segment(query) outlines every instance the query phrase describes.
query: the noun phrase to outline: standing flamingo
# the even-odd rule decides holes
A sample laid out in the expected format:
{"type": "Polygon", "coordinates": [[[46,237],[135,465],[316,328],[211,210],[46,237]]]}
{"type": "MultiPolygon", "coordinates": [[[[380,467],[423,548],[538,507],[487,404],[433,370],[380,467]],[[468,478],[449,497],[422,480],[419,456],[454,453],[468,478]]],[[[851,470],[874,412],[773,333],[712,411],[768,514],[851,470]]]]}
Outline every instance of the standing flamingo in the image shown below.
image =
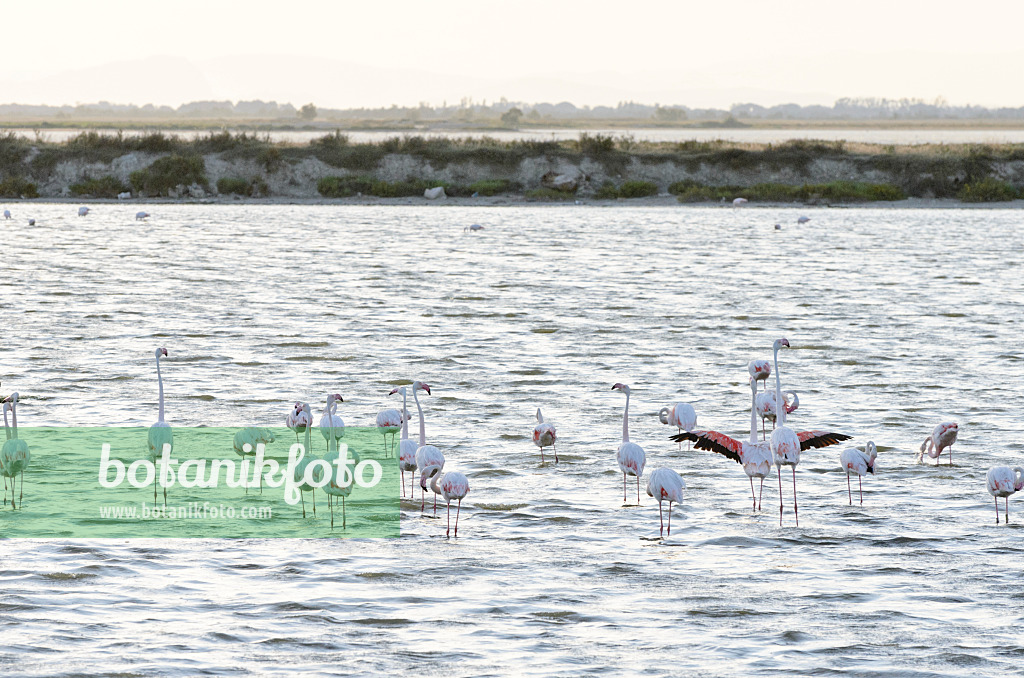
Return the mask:
{"type": "Polygon", "coordinates": [[[778,472],[780,497],[780,525],[782,524],[783,508],[781,472],[781,466],[788,465],[792,470],[794,497],[794,512],[796,525],[798,526],[798,508],[797,504],[795,470],[800,460],[800,452],[807,449],[825,447],[848,439],[852,436],[832,432],[820,431],[805,431],[798,434],[785,425],[786,408],[784,403],[777,359],[779,348],[791,346],[786,338],[779,338],[773,344],[773,358],[776,381],[776,408],[779,424],[773,431],[770,441],[770,446],[778,472]]]}
{"type": "MultiPolygon", "coordinates": [[[[437,447],[426,444],[425,425],[421,406],[418,399],[417,390],[421,388],[426,391],[428,395],[431,394],[430,386],[426,383],[414,382],[413,387],[413,396],[419,412],[419,445],[414,456],[417,471],[421,474],[421,513],[425,508],[425,482],[423,476],[429,479],[435,474],[441,472],[445,463],[445,457],[437,447]]],[[[434,512],[436,516],[436,495],[435,497],[434,512]]]]}
{"type": "Polygon", "coordinates": [[[323,459],[328,462],[330,466],[328,482],[322,488],[327,497],[331,516],[331,530],[334,526],[334,518],[333,507],[337,501],[337,497],[341,498],[343,521],[343,529],[347,529],[346,500],[354,488],[354,480],[351,469],[361,462],[359,454],[346,446],[346,454],[352,461],[352,466],[343,465],[340,469],[336,462],[341,453],[340,446],[340,438],[328,439],[328,450],[323,459]]]}
{"type": "Polygon", "coordinates": [[[296,440],[297,444],[299,441],[299,434],[305,432],[307,428],[312,426],[312,418],[307,404],[296,400],[293,406],[292,410],[286,418],[286,426],[295,432],[296,440]]]}
{"type": "Polygon", "coordinates": [[[949,462],[952,466],[952,445],[956,441],[958,433],[958,424],[955,422],[944,422],[937,425],[930,436],[926,437],[924,441],[921,445],[917,457],[918,462],[922,461],[925,453],[931,458],[936,459],[936,465],[939,465],[939,458],[944,449],[949,448],[949,462]]]}
{"type": "MultiPolygon", "coordinates": [[[[410,472],[410,498],[414,496],[413,482],[415,477],[413,473],[417,469],[416,460],[416,453],[419,446],[416,441],[408,439],[408,422],[410,418],[407,406],[405,386],[391,390],[388,395],[399,393],[403,396],[402,411],[406,413],[402,422],[402,435],[399,445],[399,465],[402,476],[401,480],[403,496],[405,496],[404,483],[404,472],[410,472]]],[[[415,399],[416,391],[421,389],[429,392],[429,386],[415,380],[411,386],[415,399]]],[[[423,428],[423,412],[417,398],[416,402],[421,426],[423,428]]]]}
{"type": "Polygon", "coordinates": [[[16,509],[14,497],[17,475],[21,473],[21,486],[18,501],[23,507],[24,473],[28,466],[31,458],[30,450],[26,442],[18,438],[16,406],[18,402],[18,393],[14,392],[4,400],[3,409],[5,428],[7,428],[7,409],[12,413],[13,430],[8,432],[9,437],[0,449],[0,472],[6,478],[12,478],[11,490],[12,494],[12,509],[16,509]]]}
{"type": "Polygon", "coordinates": [[[757,380],[753,376],[749,380],[752,394],[750,439],[747,443],[716,431],[699,431],[684,433],[670,437],[674,441],[689,440],[695,442],[696,449],[713,451],[741,464],[750,481],[753,505],[753,510],[760,510],[764,479],[770,472],[772,464],[772,456],[769,442],[757,440],[755,405],[757,396],[757,380]],[[760,478],[760,487],[758,493],[754,494],[753,478],[760,478]]]}
{"type": "Polygon", "coordinates": [[[1005,497],[1005,521],[1008,525],[1008,497],[1018,491],[1024,489],[1024,468],[1020,467],[997,466],[990,469],[987,475],[987,487],[990,494],[994,497],[996,514],[996,521],[999,525],[998,510],[998,497],[1005,497]]]}
{"type": "Polygon", "coordinates": [[[657,499],[659,506],[659,518],[661,527],[660,534],[664,535],[665,529],[662,511],[662,501],[669,501],[668,537],[671,533],[672,503],[681,503],[683,499],[683,491],[685,483],[676,471],[666,468],[657,468],[650,475],[646,490],[648,495],[657,499]]]}
{"type": "MultiPolygon", "coordinates": [[[[450,502],[454,499],[458,501],[455,529],[455,536],[457,537],[458,520],[461,508],[461,500],[467,495],[470,490],[468,478],[463,473],[451,471],[443,474],[435,473],[429,487],[436,496],[441,494],[447,505],[448,528],[445,536],[450,536],[451,529],[450,510],[450,502]]],[[[421,487],[426,485],[426,476],[421,476],[421,487]]]]}
{"type": "Polygon", "coordinates": [[[863,505],[862,478],[866,473],[874,474],[877,451],[876,445],[871,441],[867,441],[864,451],[854,448],[848,448],[841,453],[840,459],[841,465],[847,475],[849,504],[852,505],[852,489],[850,483],[850,473],[858,474],[860,497],[860,504],[863,505]]]}
{"type": "Polygon", "coordinates": [[[376,420],[376,425],[384,438],[385,452],[387,458],[389,449],[393,452],[395,435],[399,432],[405,418],[402,413],[393,408],[388,408],[380,411],[377,415],[376,420]],[[391,444],[390,448],[388,447],[387,440],[387,435],[391,435],[391,444]]]}
{"type": "Polygon", "coordinates": [[[345,426],[344,422],[340,417],[336,415],[337,402],[345,402],[340,394],[329,394],[326,398],[326,405],[319,421],[319,425],[321,433],[327,443],[328,453],[332,448],[332,441],[337,447],[337,443],[345,434],[345,426]]]}
{"type": "Polygon", "coordinates": [[[623,474],[624,502],[626,501],[626,474],[636,476],[637,480],[637,490],[638,506],[640,502],[639,482],[643,472],[646,460],[646,456],[642,447],[637,444],[630,442],[628,431],[628,412],[631,390],[629,386],[619,383],[615,383],[611,390],[617,390],[626,394],[626,401],[623,418],[623,426],[622,441],[618,448],[616,457],[618,465],[623,474]]]}
{"type": "Polygon", "coordinates": [[[748,370],[750,377],[756,380],[764,382],[767,390],[767,380],[771,373],[771,365],[769,361],[764,359],[756,359],[748,362],[748,370]]]}
{"type": "Polygon", "coordinates": [[[694,430],[696,426],[697,416],[694,407],[687,403],[678,403],[670,407],[663,407],[659,412],[659,419],[662,424],[677,426],[677,432],[680,433],[684,430],[689,432],[694,430]]]}
{"type": "MultiPolygon", "coordinates": [[[[243,458],[243,463],[247,456],[251,456],[255,457],[258,445],[266,445],[275,441],[275,437],[272,431],[267,428],[247,427],[236,432],[233,438],[233,450],[243,458]]],[[[260,493],[262,494],[262,473],[257,469],[259,480],[260,493]]],[[[245,486],[245,491],[247,495],[248,485],[248,481],[245,486]]]]}
{"type": "MultiPolygon", "coordinates": [[[[302,505],[303,518],[307,518],[304,507],[304,492],[311,492],[313,504],[313,515],[316,516],[315,495],[315,487],[305,481],[305,472],[307,467],[315,458],[311,452],[311,425],[304,426],[305,435],[304,455],[295,465],[293,471],[293,480],[297,485],[300,492],[300,498],[302,505]]],[[[301,403],[305,419],[311,422],[312,417],[309,405],[305,403],[301,403]]],[[[312,474],[312,479],[317,482],[322,478],[322,469],[318,466],[312,474]]]]}
{"type": "MultiPolygon", "coordinates": [[[[156,464],[166,450],[169,454],[173,449],[173,436],[172,431],[165,419],[164,392],[160,367],[160,357],[168,355],[167,349],[161,347],[155,350],[155,354],[158,378],[158,420],[150,428],[148,434],[148,446],[150,459],[156,464]]],[[[154,479],[154,505],[157,499],[156,479],[154,479]]],[[[165,507],[167,490],[164,486],[163,491],[165,507]]],[[[162,477],[163,473],[158,473],[157,478],[162,477]]]]}
{"type": "Polygon", "coordinates": [[[551,424],[545,422],[540,408],[538,408],[536,414],[537,423],[533,430],[533,442],[540,448],[542,455],[542,463],[544,463],[544,448],[549,446],[552,447],[556,463],[558,463],[557,451],[553,448],[557,438],[555,427],[551,424]]]}
{"type": "MultiPolygon", "coordinates": [[[[762,439],[766,438],[765,425],[765,419],[772,421],[774,430],[777,420],[775,394],[769,391],[758,395],[756,399],[756,410],[762,421],[762,439]]],[[[784,402],[787,415],[797,410],[799,406],[799,399],[797,394],[793,391],[786,391],[784,394],[784,402]]]]}

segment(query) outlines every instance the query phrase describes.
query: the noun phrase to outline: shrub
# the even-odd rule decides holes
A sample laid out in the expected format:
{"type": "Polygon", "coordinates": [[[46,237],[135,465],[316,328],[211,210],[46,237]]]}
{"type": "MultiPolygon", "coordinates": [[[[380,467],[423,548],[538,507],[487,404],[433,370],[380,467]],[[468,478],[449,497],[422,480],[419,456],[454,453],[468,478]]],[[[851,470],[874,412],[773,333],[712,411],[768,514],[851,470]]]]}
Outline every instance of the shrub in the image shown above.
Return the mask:
{"type": "Polygon", "coordinates": [[[525,198],[529,200],[546,201],[560,201],[571,200],[574,198],[573,194],[545,187],[537,189],[530,190],[525,193],[525,198]]]}
{"type": "Polygon", "coordinates": [[[998,202],[1014,200],[1019,196],[1019,192],[1009,183],[988,177],[975,182],[965,184],[956,196],[963,202],[998,202]]]}
{"type": "Polygon", "coordinates": [[[319,179],[317,187],[319,193],[325,197],[335,198],[352,197],[358,193],[369,194],[373,181],[372,179],[363,177],[347,177],[330,176],[319,179]]]}
{"type": "Polygon", "coordinates": [[[129,187],[121,180],[111,175],[107,175],[96,179],[87,178],[80,182],[70,186],[71,195],[80,196],[87,195],[102,198],[116,198],[118,194],[129,190],[129,187]]]}
{"type": "Polygon", "coordinates": [[[658,195],[658,188],[655,183],[646,181],[626,181],[619,187],[618,192],[621,197],[626,198],[638,198],[658,195]]]}
{"type": "Polygon", "coordinates": [[[470,193],[478,193],[483,196],[490,196],[517,191],[522,187],[517,183],[507,179],[488,179],[475,182],[465,188],[470,193]]]}
{"type": "Polygon", "coordinates": [[[595,199],[612,200],[619,198],[619,191],[612,182],[606,180],[598,189],[595,193],[595,199]]]}
{"type": "Polygon", "coordinates": [[[129,180],[135,192],[158,196],[166,196],[179,185],[188,187],[193,184],[208,185],[205,173],[205,164],[202,157],[198,155],[181,155],[173,154],[157,159],[148,168],[131,173],[129,180]]]}
{"type": "Polygon", "coordinates": [[[234,194],[253,197],[265,196],[269,194],[269,188],[264,180],[257,177],[250,179],[224,177],[218,180],[216,186],[218,193],[226,195],[229,194],[234,194]]]}
{"type": "Polygon", "coordinates": [[[0,197],[7,198],[39,198],[39,193],[35,184],[21,177],[11,176],[0,182],[0,197]]]}

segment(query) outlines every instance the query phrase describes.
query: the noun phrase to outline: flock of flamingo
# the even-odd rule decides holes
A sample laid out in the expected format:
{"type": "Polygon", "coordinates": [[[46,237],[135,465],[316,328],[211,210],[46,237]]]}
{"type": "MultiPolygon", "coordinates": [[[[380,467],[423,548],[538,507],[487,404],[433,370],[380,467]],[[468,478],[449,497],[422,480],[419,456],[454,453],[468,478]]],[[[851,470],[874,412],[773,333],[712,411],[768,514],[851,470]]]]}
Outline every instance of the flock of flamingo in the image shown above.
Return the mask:
{"type": "MultiPolygon", "coordinates": [[[[697,413],[689,403],[678,403],[659,412],[660,421],[679,430],[670,440],[692,443],[696,449],[714,452],[740,464],[750,482],[753,511],[760,511],[764,480],[775,466],[778,474],[780,526],[784,516],[782,466],[790,466],[792,474],[794,521],[799,522],[795,471],[802,451],[835,445],[852,437],[845,434],[821,430],[794,431],[786,425],[786,417],[800,407],[796,392],[783,391],[778,363],[778,350],[791,344],[783,337],[773,343],[773,362],[754,360],[748,364],[751,401],[750,440],[738,440],[718,431],[696,429],[697,413]],[[766,387],[772,371],[775,375],[774,394],[766,387]],[[765,430],[765,419],[774,422],[770,437],[765,430]],[[758,394],[759,383],[765,383],[765,393],[758,394]],[[757,418],[761,418],[761,437],[759,441],[757,418]],[[754,478],[759,479],[759,488],[755,493],[754,478]]],[[[471,490],[467,475],[457,471],[443,472],[446,461],[439,447],[427,444],[423,411],[417,391],[431,392],[429,384],[415,380],[410,387],[396,387],[387,395],[402,395],[402,409],[387,408],[377,415],[376,426],[384,436],[384,456],[394,450],[395,436],[400,431],[397,460],[401,476],[401,493],[405,497],[405,472],[410,472],[409,499],[414,497],[412,484],[418,472],[421,491],[421,512],[425,511],[425,494],[428,488],[434,493],[434,515],[440,495],[447,505],[448,525],[446,536],[452,535],[450,502],[457,501],[454,534],[457,538],[461,502],[471,490]],[[419,428],[418,441],[409,438],[407,398],[411,392],[418,412],[419,428]]],[[[344,402],[341,394],[329,394],[318,426],[327,443],[326,459],[331,476],[321,487],[328,497],[333,529],[335,503],[341,499],[343,528],[346,524],[345,501],[355,486],[350,475],[345,478],[334,461],[339,456],[345,425],[337,413],[338,403],[344,402]]],[[[10,480],[12,509],[23,505],[24,475],[31,458],[28,444],[18,436],[17,408],[18,392],[2,399],[6,441],[0,451],[0,474],[4,479],[5,497],[10,480]],[[19,475],[22,481],[16,502],[14,496],[19,475]]],[[[640,502],[640,482],[647,462],[645,450],[629,438],[630,386],[617,382],[611,388],[626,395],[620,443],[615,458],[623,477],[623,502],[628,501],[627,477],[636,477],[637,506],[640,502]]],[[[660,533],[671,535],[672,505],[683,502],[684,481],[679,473],[665,466],[650,472],[645,493],[658,501],[660,533]],[[663,503],[668,502],[668,524],[666,530],[663,503]]],[[[863,504],[863,476],[876,472],[877,446],[869,440],[863,450],[849,447],[840,454],[840,462],[847,478],[849,502],[852,506],[852,475],[858,476],[859,500],[863,504]]],[[[995,466],[987,474],[987,488],[995,501],[997,525],[999,521],[998,498],[1005,498],[1005,518],[1008,522],[1008,497],[1024,488],[1024,467],[995,466]]],[[[157,460],[166,445],[173,445],[172,429],[166,421],[160,359],[169,355],[163,347],[155,350],[158,385],[158,420],[148,429],[149,458],[157,460]]],[[[939,463],[942,453],[948,450],[952,466],[952,447],[958,436],[957,422],[942,422],[922,442],[916,460],[928,457],[939,463]]],[[[240,456],[254,455],[257,446],[275,441],[272,431],[265,428],[248,427],[237,432],[232,445],[240,456]]],[[[309,403],[295,402],[285,421],[298,438],[305,435],[305,451],[310,451],[313,420],[309,403]]],[[[532,438],[545,463],[545,449],[550,447],[557,464],[556,430],[538,408],[532,438]]],[[[305,514],[304,492],[311,493],[315,515],[315,487],[306,481],[306,469],[316,457],[309,453],[294,467],[294,480],[301,491],[303,518],[305,514]]],[[[315,484],[323,481],[322,466],[316,466],[315,484]]],[[[349,450],[354,462],[359,463],[358,453],[349,450]]]]}

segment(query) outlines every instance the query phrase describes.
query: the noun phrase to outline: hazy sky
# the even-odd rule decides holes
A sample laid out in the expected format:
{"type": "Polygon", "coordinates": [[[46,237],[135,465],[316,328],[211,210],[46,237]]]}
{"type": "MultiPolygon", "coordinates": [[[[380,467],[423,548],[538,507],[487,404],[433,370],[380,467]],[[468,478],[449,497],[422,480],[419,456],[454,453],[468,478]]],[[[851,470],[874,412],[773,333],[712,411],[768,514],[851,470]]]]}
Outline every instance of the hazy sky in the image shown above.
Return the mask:
{"type": "Polygon", "coordinates": [[[478,100],[572,101],[582,106],[634,100],[650,103],[725,106],[741,101],[831,104],[837,96],[944,97],[954,103],[1024,106],[1024,52],[1020,40],[1024,3],[1017,1],[802,0],[662,1],[547,0],[353,3],[335,0],[248,1],[181,0],[171,3],[107,0],[8,3],[3,12],[3,59],[0,68],[0,102],[60,104],[103,100],[177,105],[187,100],[259,98],[342,107],[451,102],[467,96],[478,100]]]}

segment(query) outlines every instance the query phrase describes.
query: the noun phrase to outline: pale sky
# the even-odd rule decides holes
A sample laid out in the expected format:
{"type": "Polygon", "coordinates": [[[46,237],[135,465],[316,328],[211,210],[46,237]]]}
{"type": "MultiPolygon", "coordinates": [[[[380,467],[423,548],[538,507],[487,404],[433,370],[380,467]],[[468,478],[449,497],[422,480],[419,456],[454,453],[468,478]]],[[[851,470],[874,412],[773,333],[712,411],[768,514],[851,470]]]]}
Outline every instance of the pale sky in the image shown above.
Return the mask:
{"type": "Polygon", "coordinates": [[[945,98],[955,104],[1024,105],[1024,49],[1019,38],[1024,19],[1024,2],[1013,0],[950,1],[866,0],[842,3],[832,0],[635,1],[522,0],[497,3],[483,0],[362,2],[295,0],[288,2],[193,0],[158,3],[121,0],[9,2],[3,11],[3,58],[0,68],[0,102],[64,104],[96,102],[177,104],[196,99],[264,99],[338,107],[434,104],[471,97],[475,100],[571,101],[578,105],[613,105],[620,101],[726,107],[734,102],[828,104],[842,96],[945,98]]]}

